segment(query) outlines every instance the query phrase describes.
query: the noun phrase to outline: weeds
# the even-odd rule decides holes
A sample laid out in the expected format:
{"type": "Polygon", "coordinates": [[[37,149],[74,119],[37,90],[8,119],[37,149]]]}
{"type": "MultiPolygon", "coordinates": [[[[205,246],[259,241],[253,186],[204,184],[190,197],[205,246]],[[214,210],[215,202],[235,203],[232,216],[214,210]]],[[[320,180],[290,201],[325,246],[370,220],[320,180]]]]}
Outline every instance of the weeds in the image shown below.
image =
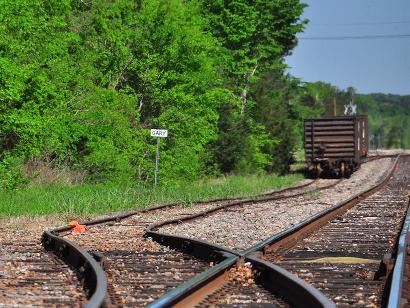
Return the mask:
{"type": "Polygon", "coordinates": [[[301,175],[294,174],[283,176],[274,175],[230,176],[223,179],[181,184],[177,187],[159,187],[155,190],[144,185],[119,183],[97,184],[84,184],[65,186],[60,184],[32,186],[24,189],[13,191],[0,191],[0,216],[38,215],[59,214],[65,217],[74,217],[78,215],[103,214],[111,212],[150,207],[160,204],[175,202],[183,204],[189,204],[197,200],[207,200],[217,198],[239,197],[256,195],[272,189],[278,189],[289,186],[302,179],[301,175]]]}

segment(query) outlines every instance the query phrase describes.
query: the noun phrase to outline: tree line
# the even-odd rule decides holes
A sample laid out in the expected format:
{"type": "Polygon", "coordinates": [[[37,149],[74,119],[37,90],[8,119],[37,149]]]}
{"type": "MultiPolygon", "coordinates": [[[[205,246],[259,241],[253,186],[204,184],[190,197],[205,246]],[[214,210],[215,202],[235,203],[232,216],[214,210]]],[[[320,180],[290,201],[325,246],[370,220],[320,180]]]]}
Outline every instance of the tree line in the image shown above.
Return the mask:
{"type": "Polygon", "coordinates": [[[297,0],[136,0],[47,0],[3,0],[0,15],[0,188],[15,188],[26,184],[41,173],[62,170],[72,175],[68,181],[152,181],[156,140],[150,137],[149,128],[167,128],[170,136],[161,142],[161,161],[160,176],[162,183],[172,184],[227,173],[287,172],[295,149],[301,146],[302,135],[300,122],[306,117],[324,115],[329,105],[325,86],[304,83],[287,74],[284,59],[297,44],[296,34],[302,32],[307,21],[300,18],[306,5],[297,0]]]}
{"type": "Polygon", "coordinates": [[[345,110],[344,106],[352,102],[357,106],[357,114],[368,114],[369,126],[369,145],[371,149],[386,148],[410,148],[410,121],[408,120],[410,116],[410,95],[399,95],[378,93],[368,94],[358,94],[354,88],[341,89],[329,83],[321,82],[316,82],[312,83],[306,83],[304,86],[305,91],[301,97],[301,104],[314,107],[315,111],[314,116],[337,116],[344,115],[345,110]]]}

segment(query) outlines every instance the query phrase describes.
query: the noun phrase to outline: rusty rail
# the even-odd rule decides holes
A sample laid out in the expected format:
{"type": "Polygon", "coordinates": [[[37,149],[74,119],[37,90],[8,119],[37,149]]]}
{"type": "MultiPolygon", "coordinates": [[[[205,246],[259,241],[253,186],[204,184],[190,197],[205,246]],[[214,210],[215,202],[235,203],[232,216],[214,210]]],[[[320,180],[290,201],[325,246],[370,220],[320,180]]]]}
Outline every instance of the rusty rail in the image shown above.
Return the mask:
{"type": "MultiPolygon", "coordinates": [[[[204,241],[200,241],[187,238],[175,237],[159,233],[154,230],[162,224],[156,224],[151,226],[147,229],[146,236],[151,236],[159,242],[173,247],[176,249],[206,260],[215,260],[219,263],[214,267],[200,275],[193,280],[188,281],[179,287],[175,289],[171,295],[165,295],[167,301],[162,298],[156,302],[156,305],[165,306],[172,302],[174,304],[186,297],[194,294],[210,281],[214,281],[217,277],[240,259],[248,255],[251,251],[245,253],[237,252],[210,244],[204,241]]],[[[43,245],[47,250],[51,250],[64,261],[78,270],[79,274],[83,281],[87,294],[88,303],[84,307],[99,307],[111,304],[107,299],[107,281],[104,272],[99,264],[92,255],[75,244],[59,236],[58,233],[64,232],[70,230],[69,226],[62,227],[43,232],[42,241],[43,245]]],[[[282,199],[277,194],[309,186],[312,182],[306,184],[267,194],[263,198],[221,199],[217,199],[198,203],[221,201],[227,201],[226,205],[221,206],[221,208],[246,203],[269,200],[282,199]]],[[[83,223],[87,226],[106,223],[112,221],[119,221],[137,214],[177,206],[177,204],[167,204],[141,210],[129,212],[114,216],[90,221],[83,223]]],[[[323,300],[321,293],[309,292],[311,299],[308,303],[316,303],[314,307],[331,307],[330,304],[323,300]]],[[[285,279],[290,279],[287,284],[298,286],[297,289],[308,290],[304,282],[299,281],[290,276],[285,279]]],[[[255,263],[257,267],[267,266],[262,263],[249,257],[249,262],[255,263]]],[[[273,267],[266,267],[267,272],[278,271],[273,267]]],[[[267,281],[276,275],[270,274],[267,281]]],[[[282,281],[288,275],[282,275],[282,281]]],[[[210,214],[206,211],[200,215],[210,214]]],[[[295,299],[289,298],[290,302],[295,299]]],[[[258,250],[253,248],[252,252],[258,250]]],[[[264,243],[268,243],[265,239],[264,243]]]]}
{"type": "Polygon", "coordinates": [[[169,307],[189,307],[193,306],[198,302],[198,298],[202,298],[210,294],[221,285],[225,283],[227,279],[227,271],[238,262],[239,258],[233,255],[225,254],[228,258],[192,279],[182,284],[173,290],[169,292],[148,306],[152,308],[169,307]]]}
{"type": "Polygon", "coordinates": [[[408,303],[410,299],[408,294],[404,294],[403,289],[403,284],[408,282],[405,276],[406,263],[409,263],[410,241],[409,243],[410,223],[410,208],[409,208],[406,215],[399,238],[398,243],[396,258],[390,288],[388,304],[387,306],[390,308],[397,308],[402,307],[404,303],[403,299],[408,303]]]}
{"type": "Polygon", "coordinates": [[[260,273],[259,282],[267,288],[275,292],[279,292],[292,303],[295,307],[322,307],[331,308],[335,307],[334,303],[329,300],[325,295],[304,281],[279,266],[266,261],[262,259],[256,254],[250,254],[245,257],[245,261],[251,262],[256,270],[260,273]]]}
{"type": "MultiPolygon", "coordinates": [[[[68,231],[72,228],[69,225],[45,231],[42,236],[42,244],[45,249],[53,252],[57,256],[77,271],[82,281],[88,301],[84,306],[88,308],[109,306],[110,304],[107,294],[107,280],[103,269],[98,262],[103,260],[103,256],[87,251],[70,241],[57,234],[68,231]]],[[[152,237],[155,237],[157,241],[166,245],[171,246],[178,250],[208,261],[219,262],[225,260],[227,255],[232,252],[221,247],[212,246],[205,242],[188,239],[182,239],[169,236],[164,237],[160,236],[156,237],[153,232],[152,237]]],[[[175,203],[162,205],[151,208],[128,212],[113,216],[88,221],[82,223],[88,226],[102,224],[114,221],[120,221],[134,215],[179,206],[175,203]]],[[[297,189],[311,185],[314,181],[290,188],[286,188],[275,192],[265,194],[269,196],[297,189]]],[[[238,202],[241,198],[233,199],[217,199],[197,202],[200,204],[211,202],[238,202]]]]}
{"type": "Polygon", "coordinates": [[[42,241],[43,247],[47,250],[52,251],[67,264],[78,270],[78,273],[83,281],[83,285],[85,289],[86,295],[88,302],[83,306],[87,308],[102,307],[108,306],[107,297],[107,282],[104,271],[91,254],[70,241],[56,235],[55,232],[66,230],[67,227],[45,231],[42,236],[42,241]]]}
{"type": "MultiPolygon", "coordinates": [[[[329,209],[325,210],[289,229],[272,236],[264,240],[247,250],[242,252],[237,252],[229,250],[229,253],[235,254],[241,259],[252,263],[255,268],[259,268],[262,275],[259,282],[269,288],[276,286],[272,291],[279,293],[283,296],[291,303],[299,307],[335,307],[334,303],[329,300],[325,295],[304,281],[298,278],[282,268],[259,258],[259,254],[263,253],[266,247],[288,245],[318,229],[332,218],[346,211],[353,206],[366,198],[387,184],[395,170],[399,157],[397,157],[391,169],[381,182],[371,188],[353,196],[349,199],[336,205],[329,209]]],[[[179,291],[172,294],[168,293],[155,302],[155,306],[161,303],[170,303],[171,297],[173,305],[180,303],[185,303],[186,298],[190,298],[189,303],[197,303],[209,293],[206,290],[218,288],[221,284],[220,280],[209,280],[210,273],[219,273],[220,276],[227,271],[226,266],[218,270],[218,266],[207,271],[193,280],[185,284],[190,287],[185,289],[181,284],[179,291]],[[203,277],[207,277],[207,279],[200,280],[203,277]]],[[[180,220],[174,220],[151,225],[147,230],[146,234],[155,238],[162,237],[162,242],[168,235],[153,231],[158,228],[169,223],[194,219],[201,216],[208,215],[208,211],[180,220]]],[[[219,247],[222,250],[228,251],[228,249],[219,247]]],[[[227,206],[238,205],[236,203],[227,206]]]]}
{"type": "Polygon", "coordinates": [[[280,232],[269,237],[245,251],[244,255],[252,252],[263,251],[268,246],[272,249],[280,249],[278,248],[291,245],[304,236],[308,235],[322,226],[332,219],[334,217],[346,211],[378,190],[387,184],[395,170],[399,157],[397,157],[392,168],[386,177],[378,184],[369,189],[354,195],[345,201],[339,203],[334,206],[319,213],[305,220],[289,229],[280,232]]]}
{"type": "MultiPolygon", "coordinates": [[[[339,180],[331,184],[308,191],[304,191],[290,195],[280,195],[280,194],[307,187],[313,183],[313,182],[307,184],[285,189],[271,193],[262,195],[260,197],[241,199],[235,199],[231,201],[227,201],[227,203],[218,207],[200,212],[183,218],[168,220],[150,225],[146,230],[146,235],[155,238],[160,238],[164,239],[170,235],[163,233],[157,232],[156,230],[166,225],[190,221],[194,220],[198,218],[202,218],[227,209],[231,207],[251,205],[260,202],[264,202],[292,198],[306,194],[308,192],[319,191],[333,187],[339,183],[343,179],[339,179],[339,180]]],[[[221,247],[219,248],[227,250],[221,247]]]]}

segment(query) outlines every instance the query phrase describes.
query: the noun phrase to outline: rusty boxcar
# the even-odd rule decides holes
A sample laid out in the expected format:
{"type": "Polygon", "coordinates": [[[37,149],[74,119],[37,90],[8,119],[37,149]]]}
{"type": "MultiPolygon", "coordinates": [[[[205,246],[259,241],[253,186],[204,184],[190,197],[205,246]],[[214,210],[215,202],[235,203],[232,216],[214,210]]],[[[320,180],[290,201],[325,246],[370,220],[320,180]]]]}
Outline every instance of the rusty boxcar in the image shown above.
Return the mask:
{"type": "Polygon", "coordinates": [[[304,122],[304,137],[305,159],[308,166],[309,170],[318,176],[324,171],[332,173],[338,176],[343,176],[348,175],[358,168],[368,152],[368,120],[366,115],[352,115],[350,116],[327,117],[314,119],[306,119],[304,122]]]}

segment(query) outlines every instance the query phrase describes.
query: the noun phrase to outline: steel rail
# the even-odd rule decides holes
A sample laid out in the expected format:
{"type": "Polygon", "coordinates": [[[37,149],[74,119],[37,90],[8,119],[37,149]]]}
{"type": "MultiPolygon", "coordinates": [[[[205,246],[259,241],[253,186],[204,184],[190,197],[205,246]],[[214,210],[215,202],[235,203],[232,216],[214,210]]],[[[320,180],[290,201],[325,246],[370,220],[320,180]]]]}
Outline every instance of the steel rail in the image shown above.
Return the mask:
{"type": "Polygon", "coordinates": [[[245,257],[245,261],[252,263],[254,269],[256,269],[261,275],[258,279],[261,284],[267,289],[271,289],[273,292],[278,291],[294,305],[297,307],[311,307],[315,308],[317,307],[336,308],[335,304],[330,300],[321,292],[303,280],[297,277],[281,267],[262,259],[256,254],[250,254],[245,257]]]}
{"type": "Polygon", "coordinates": [[[320,212],[310,217],[288,229],[273,235],[260,242],[243,252],[243,255],[258,251],[265,251],[269,245],[269,250],[276,250],[287,247],[316,230],[338,215],[346,211],[383,187],[388,183],[396,168],[400,156],[397,156],[391,169],[381,182],[368,189],[365,190],[354,195],[348,199],[320,212]]]}
{"type": "Polygon", "coordinates": [[[310,182],[303,184],[295,186],[285,188],[280,190],[276,190],[262,194],[263,195],[269,196],[275,194],[283,193],[298,189],[305,188],[309,186],[310,186],[316,182],[317,182],[317,179],[315,179],[310,182]]]}
{"type": "Polygon", "coordinates": [[[401,298],[402,300],[402,291],[406,261],[409,247],[410,247],[409,239],[410,225],[410,207],[409,207],[402,227],[398,242],[397,253],[396,259],[393,271],[389,294],[387,308],[398,308],[402,307],[401,298]]]}
{"type": "MultiPolygon", "coordinates": [[[[267,238],[259,243],[244,251],[240,252],[233,251],[223,247],[217,247],[220,249],[235,254],[240,258],[250,262],[257,268],[263,268],[262,273],[265,273],[259,282],[269,289],[275,286],[272,290],[278,292],[290,302],[299,307],[335,307],[335,304],[331,301],[321,292],[301,279],[297,277],[281,267],[260,259],[259,255],[265,252],[266,247],[271,246],[278,243],[282,244],[291,237],[291,242],[301,238],[319,228],[334,217],[355,205],[383,187],[388,183],[397,166],[399,156],[392,156],[396,158],[390,170],[381,182],[368,189],[356,194],[349,199],[319,213],[305,220],[291,228],[267,238]]],[[[216,268],[212,268],[182,285],[178,288],[178,292],[172,293],[167,293],[155,302],[155,306],[164,303],[164,307],[170,307],[169,302],[173,305],[178,305],[178,303],[185,303],[186,298],[190,297],[189,304],[198,303],[200,299],[204,298],[208,293],[203,291],[206,283],[220,285],[221,281],[211,281],[208,279],[201,280],[202,277],[209,277],[210,273],[214,273],[220,271],[219,275],[226,271],[226,268],[220,269],[216,268]]],[[[171,235],[156,232],[155,230],[164,225],[197,218],[202,215],[200,213],[184,219],[177,219],[151,225],[146,230],[146,235],[151,236],[155,239],[161,238],[163,243],[167,242],[166,238],[171,235]]],[[[187,241],[192,241],[192,239],[180,237],[187,241]]],[[[207,242],[198,240],[204,246],[207,242]]],[[[217,288],[215,287],[205,286],[208,288],[217,288]]],[[[211,246],[216,246],[209,243],[207,244],[211,246]]]]}
{"type": "MultiPolygon", "coordinates": [[[[257,195],[253,196],[255,197],[268,196],[289,192],[290,191],[308,187],[317,182],[317,178],[307,183],[294,186],[288,187],[282,189],[270,191],[257,195]]],[[[230,198],[219,198],[207,200],[202,200],[191,202],[194,204],[204,204],[214,202],[234,201],[245,200],[249,198],[250,197],[234,197],[230,198]]]]}
{"type": "Polygon", "coordinates": [[[297,193],[293,195],[287,195],[281,196],[280,193],[286,192],[299,189],[309,185],[302,185],[268,194],[261,195],[262,197],[249,198],[245,199],[235,199],[231,201],[227,201],[227,203],[220,206],[181,218],[172,219],[156,223],[149,225],[146,229],[146,234],[150,236],[153,235],[157,237],[161,235],[164,238],[170,235],[154,231],[166,225],[180,223],[194,220],[198,218],[206,217],[217,212],[223,211],[228,208],[236,206],[241,206],[252,205],[258,203],[270,201],[287,199],[296,197],[301,196],[309,192],[319,191],[333,187],[342,181],[341,179],[332,184],[314,189],[297,193]]]}
{"type": "Polygon", "coordinates": [[[240,260],[237,256],[226,254],[228,258],[210,269],[205,271],[193,278],[185,282],[161,297],[149,305],[150,308],[171,307],[188,307],[193,305],[198,302],[198,295],[202,298],[210,294],[221,285],[225,283],[227,279],[227,271],[240,260]]]}
{"type": "Polygon", "coordinates": [[[144,233],[144,237],[150,237],[156,241],[161,244],[183,252],[189,254],[193,256],[207,261],[211,261],[220,260],[222,255],[223,256],[227,254],[236,255],[241,255],[235,251],[228,248],[213,244],[203,240],[196,239],[180,236],[175,236],[154,231],[147,231],[144,233]]]}
{"type": "Polygon", "coordinates": [[[179,286],[175,289],[165,294],[147,307],[153,308],[166,307],[194,307],[203,299],[227,283],[229,279],[227,272],[239,262],[250,262],[253,269],[259,273],[256,283],[275,294],[279,294],[293,305],[304,308],[334,308],[335,306],[330,300],[319,291],[301,279],[298,278],[282,268],[269,262],[265,261],[254,255],[248,255],[244,259],[237,256],[231,257],[179,286]]]}
{"type": "MultiPolygon", "coordinates": [[[[63,226],[45,231],[42,236],[42,243],[45,249],[53,252],[62,260],[77,270],[82,280],[86,293],[88,301],[84,306],[88,308],[101,307],[109,305],[107,290],[107,281],[104,270],[96,260],[103,261],[103,257],[94,255],[93,253],[87,251],[70,241],[59,236],[58,233],[66,232],[71,230],[71,226],[63,226]]],[[[147,230],[146,236],[151,236],[161,243],[169,245],[179,250],[203,259],[223,261],[208,271],[212,274],[218,275],[218,268],[223,267],[239,257],[243,257],[243,253],[233,251],[226,248],[210,244],[204,241],[174,237],[153,231],[147,230]],[[228,257],[233,255],[237,257],[228,257]]],[[[204,204],[214,202],[228,202],[228,206],[232,206],[240,203],[268,200],[283,199],[274,195],[308,187],[316,181],[313,181],[308,183],[263,194],[259,196],[268,196],[264,198],[238,198],[216,199],[205,201],[197,201],[192,203],[197,204],[204,204]]],[[[82,224],[89,226],[115,221],[119,221],[138,214],[145,213],[157,210],[170,208],[180,205],[177,203],[172,203],[124,213],[84,222],[82,224]]],[[[210,280],[213,276],[206,271],[203,276],[199,276],[196,284],[194,279],[182,284],[174,294],[179,296],[187,290],[193,291],[201,282],[203,277],[207,276],[210,280]],[[191,288],[187,288],[186,285],[191,285],[191,288]]],[[[151,228],[160,226],[152,225],[151,228]]],[[[298,196],[297,194],[288,197],[298,196]]],[[[328,188],[324,187],[317,190],[328,188]]]]}
{"type": "MultiPolygon", "coordinates": [[[[261,259],[257,254],[252,253],[242,257],[238,256],[232,256],[213,267],[180,285],[173,290],[165,294],[154,302],[148,306],[151,308],[168,307],[194,307],[202,300],[220,288],[228,282],[229,278],[227,274],[230,269],[240,262],[250,262],[253,269],[259,273],[256,283],[262,286],[274,294],[278,294],[284,297],[290,303],[298,307],[315,308],[333,308],[336,306],[325,295],[301,279],[292,274],[283,268],[261,259]]],[[[225,255],[230,256],[227,252],[225,255]]]]}
{"type": "MultiPolygon", "coordinates": [[[[49,251],[52,251],[67,264],[76,269],[82,280],[88,302],[83,307],[91,308],[109,306],[107,280],[103,269],[96,260],[94,254],[88,252],[72,242],[59,236],[58,233],[66,232],[71,230],[71,226],[63,226],[48,230],[43,232],[41,241],[44,248],[49,251]]],[[[173,247],[179,250],[203,259],[215,261],[219,261],[225,258],[224,253],[233,253],[221,247],[212,246],[205,242],[188,239],[177,239],[170,236],[165,237],[157,237],[158,241],[173,247]]],[[[135,215],[178,206],[177,202],[134,211],[88,221],[81,223],[88,226],[101,224],[114,221],[120,221],[135,215]]],[[[285,192],[294,189],[299,189],[311,185],[314,181],[293,187],[287,188],[274,192],[266,193],[269,195],[285,192]]],[[[207,201],[200,201],[195,203],[201,204],[224,201],[228,202],[233,199],[214,199],[207,201]]],[[[98,256],[99,261],[103,261],[103,257],[98,256]]]]}
{"type": "Polygon", "coordinates": [[[60,237],[54,234],[55,230],[49,230],[43,232],[42,239],[42,244],[45,249],[49,251],[52,251],[67,264],[76,269],[77,269],[78,273],[83,281],[83,285],[85,289],[88,302],[83,307],[88,308],[104,307],[109,306],[107,294],[107,280],[104,271],[91,254],[84,250],[74,243],[66,239],[60,237]]]}

